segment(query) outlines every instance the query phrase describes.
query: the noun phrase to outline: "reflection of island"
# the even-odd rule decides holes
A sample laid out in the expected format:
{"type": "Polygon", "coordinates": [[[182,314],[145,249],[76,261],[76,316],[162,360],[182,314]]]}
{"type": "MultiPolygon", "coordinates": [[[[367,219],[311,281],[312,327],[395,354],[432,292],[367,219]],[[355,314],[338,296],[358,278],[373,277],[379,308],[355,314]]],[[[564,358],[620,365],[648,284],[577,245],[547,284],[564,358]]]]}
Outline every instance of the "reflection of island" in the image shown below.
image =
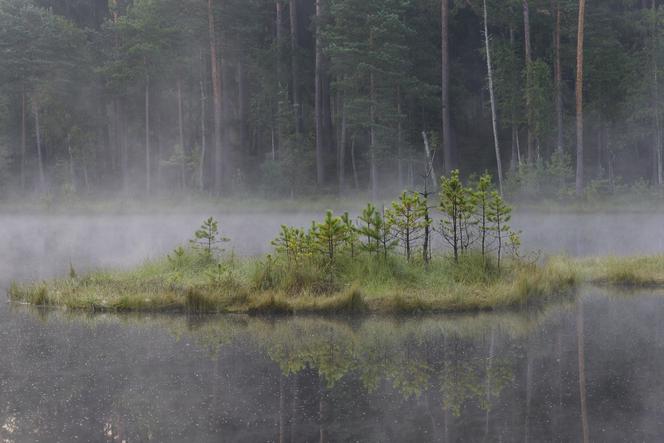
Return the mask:
{"type": "MultiPolygon", "coordinates": [[[[24,310],[9,317],[16,334],[11,340],[0,340],[1,359],[0,376],[18,382],[3,386],[0,398],[0,438],[10,441],[39,440],[54,436],[63,441],[76,434],[82,440],[134,441],[213,441],[219,438],[231,441],[523,441],[593,439],[602,405],[606,405],[621,387],[625,406],[641,392],[630,392],[628,381],[618,377],[622,372],[610,373],[610,388],[596,390],[609,365],[619,372],[633,362],[637,351],[624,343],[603,368],[590,359],[604,337],[593,333],[593,309],[586,309],[578,318],[574,304],[552,308],[546,312],[487,314],[448,317],[368,318],[345,321],[310,317],[288,318],[211,317],[207,318],[120,316],[89,316],[43,311],[40,317],[24,310]],[[579,357],[583,357],[585,377],[579,378],[579,357]],[[577,327],[579,319],[587,321],[586,329],[577,327]]],[[[606,421],[601,428],[616,432],[636,432],[614,418],[615,423],[606,421]]]]}

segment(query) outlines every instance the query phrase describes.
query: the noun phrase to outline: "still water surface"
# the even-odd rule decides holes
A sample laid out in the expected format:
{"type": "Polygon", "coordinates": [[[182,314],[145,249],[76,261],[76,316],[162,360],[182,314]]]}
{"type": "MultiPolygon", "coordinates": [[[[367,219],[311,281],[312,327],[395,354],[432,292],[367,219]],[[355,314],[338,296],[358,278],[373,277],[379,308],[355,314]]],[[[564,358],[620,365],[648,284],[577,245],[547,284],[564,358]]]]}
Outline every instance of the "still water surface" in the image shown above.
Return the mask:
{"type": "MultiPolygon", "coordinates": [[[[576,300],[534,311],[454,316],[348,319],[213,317],[89,315],[31,309],[6,303],[0,307],[0,442],[128,441],[181,442],[337,441],[404,442],[453,441],[661,441],[664,437],[664,384],[660,383],[664,359],[664,293],[617,294],[585,287],[576,300]]],[[[167,250],[184,240],[199,218],[182,217],[153,220],[92,218],[0,220],[0,238],[9,246],[0,266],[0,287],[5,288],[11,279],[42,278],[65,271],[71,262],[108,266],[129,265],[167,250]]],[[[568,236],[558,230],[558,246],[574,245],[579,255],[592,252],[602,242],[575,234],[568,236]]],[[[605,247],[626,250],[619,241],[605,237],[605,247]]],[[[236,227],[238,235],[247,228],[247,218],[238,218],[236,227]]],[[[551,235],[544,230],[531,236],[532,244],[551,235]]]]}

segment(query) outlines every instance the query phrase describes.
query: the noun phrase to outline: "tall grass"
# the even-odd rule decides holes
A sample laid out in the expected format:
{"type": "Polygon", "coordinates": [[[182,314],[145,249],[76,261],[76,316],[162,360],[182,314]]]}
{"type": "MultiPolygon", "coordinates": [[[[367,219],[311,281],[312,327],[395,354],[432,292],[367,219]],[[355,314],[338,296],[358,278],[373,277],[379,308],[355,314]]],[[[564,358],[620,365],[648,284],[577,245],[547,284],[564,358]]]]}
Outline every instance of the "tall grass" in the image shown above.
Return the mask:
{"type": "Polygon", "coordinates": [[[297,264],[271,257],[260,259],[241,259],[229,257],[219,262],[194,251],[186,250],[160,260],[147,262],[130,272],[95,272],[82,277],[74,276],[44,283],[25,285],[13,284],[9,291],[10,299],[38,305],[48,305],[96,311],[170,311],[200,313],[331,313],[465,311],[493,309],[538,302],[552,295],[566,292],[578,282],[572,264],[564,260],[551,260],[543,265],[526,264],[516,260],[506,261],[502,269],[498,269],[494,261],[476,254],[463,255],[458,263],[445,256],[436,257],[428,264],[407,261],[398,255],[385,258],[365,255],[354,257],[342,257],[333,263],[326,260],[310,259],[297,264]]]}

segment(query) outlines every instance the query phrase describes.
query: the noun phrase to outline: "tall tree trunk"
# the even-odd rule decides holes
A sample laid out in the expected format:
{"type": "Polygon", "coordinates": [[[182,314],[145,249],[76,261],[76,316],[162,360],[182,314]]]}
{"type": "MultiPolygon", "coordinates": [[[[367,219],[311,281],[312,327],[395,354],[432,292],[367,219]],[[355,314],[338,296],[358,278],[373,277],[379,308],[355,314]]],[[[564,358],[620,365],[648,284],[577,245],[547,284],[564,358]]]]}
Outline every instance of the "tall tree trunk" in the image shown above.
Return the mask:
{"type": "MultiPolygon", "coordinates": [[[[517,119],[515,101],[515,97],[512,97],[510,106],[511,122],[511,147],[510,170],[515,173],[520,163],[520,160],[518,150],[518,126],[516,120],[517,119]]],[[[512,54],[515,54],[515,45],[514,26],[510,23],[509,30],[510,48],[512,54]]],[[[518,81],[516,74],[512,80],[515,87],[518,81]]]]}
{"type": "Polygon", "coordinates": [[[281,147],[283,136],[283,132],[281,123],[283,114],[282,105],[283,81],[282,57],[283,43],[283,21],[282,0],[275,0],[276,14],[276,21],[275,25],[276,29],[276,64],[275,68],[277,79],[277,112],[276,119],[278,147],[281,147]]]}
{"type": "Polygon", "coordinates": [[[222,144],[222,80],[218,55],[218,47],[215,28],[215,24],[213,4],[213,0],[208,0],[208,17],[210,52],[211,74],[212,79],[213,99],[214,135],[213,145],[214,153],[214,188],[217,193],[221,193],[224,179],[223,172],[224,154],[222,144]]]}
{"type": "Polygon", "coordinates": [[[341,124],[340,125],[340,134],[338,146],[338,180],[340,193],[344,191],[346,187],[345,178],[346,146],[347,132],[347,121],[345,97],[342,91],[340,99],[341,124]]]}
{"type": "Polygon", "coordinates": [[[69,161],[69,168],[70,184],[73,192],[75,193],[77,188],[76,183],[74,163],[73,153],[71,143],[71,137],[69,134],[67,137],[67,146],[69,161]]]}
{"type": "Polygon", "coordinates": [[[444,171],[446,175],[452,171],[453,167],[453,153],[451,127],[450,108],[450,93],[449,95],[450,75],[449,42],[449,0],[441,0],[441,52],[442,71],[441,75],[442,107],[442,147],[443,153],[444,171]]]}
{"type": "Polygon", "coordinates": [[[402,155],[403,157],[403,151],[402,147],[403,141],[403,134],[402,111],[402,103],[401,91],[400,87],[397,87],[397,116],[398,120],[397,135],[397,179],[400,190],[404,185],[403,162],[402,155]]]}
{"type": "Polygon", "coordinates": [[[356,154],[355,149],[356,143],[355,134],[351,138],[351,160],[353,176],[353,181],[354,189],[359,189],[359,180],[356,159],[356,154]]]}
{"type": "Polygon", "coordinates": [[[27,114],[26,103],[26,93],[24,88],[21,94],[21,139],[20,144],[21,154],[20,175],[20,179],[21,189],[25,191],[26,179],[25,175],[26,161],[27,132],[26,112],[27,114]]]}
{"type": "Polygon", "coordinates": [[[206,113],[207,106],[205,82],[204,76],[205,68],[204,70],[203,52],[201,49],[200,54],[200,73],[201,73],[199,81],[200,96],[201,141],[201,149],[199,161],[199,171],[198,182],[199,190],[203,191],[205,187],[205,169],[207,150],[207,132],[206,127],[207,111],[206,113]]]}
{"type": "Polygon", "coordinates": [[[370,74],[370,149],[370,170],[371,192],[373,201],[376,201],[378,188],[377,179],[377,170],[375,150],[376,150],[376,109],[375,102],[376,98],[375,93],[375,80],[373,70],[370,74]]]}
{"type": "Polygon", "coordinates": [[[295,126],[296,136],[298,139],[303,130],[302,117],[302,105],[300,100],[299,61],[299,40],[297,0],[290,0],[289,6],[290,20],[291,58],[291,78],[292,102],[295,119],[295,126]]]}
{"type": "Polygon", "coordinates": [[[501,155],[498,134],[496,105],[493,82],[493,72],[491,62],[491,56],[488,29],[488,18],[486,0],[483,0],[484,37],[485,41],[486,58],[491,106],[492,118],[492,126],[494,138],[494,143],[497,167],[499,190],[502,195],[503,192],[503,176],[501,155]]]}
{"type": "Polygon", "coordinates": [[[535,160],[534,137],[533,132],[532,109],[532,99],[531,95],[532,81],[532,55],[530,31],[529,5],[527,0],[523,0],[522,5],[523,12],[524,32],[525,63],[526,75],[526,104],[528,133],[527,138],[527,160],[529,164],[533,164],[535,160]]]}
{"type": "Polygon", "coordinates": [[[559,153],[563,153],[563,114],[562,91],[561,47],[561,12],[559,0],[553,0],[554,4],[555,23],[554,32],[554,51],[555,60],[554,65],[555,99],[556,119],[557,127],[556,148],[559,153]]]}
{"type": "Polygon", "coordinates": [[[323,12],[323,7],[322,2],[325,0],[316,0],[316,10],[315,63],[315,125],[316,147],[316,168],[317,184],[320,188],[325,182],[325,145],[324,136],[323,93],[323,62],[322,43],[320,23],[323,12]]]}
{"type": "Polygon", "coordinates": [[[39,178],[40,192],[46,191],[46,182],[44,168],[43,156],[41,138],[41,131],[39,113],[40,113],[39,106],[37,101],[34,97],[32,101],[33,107],[33,111],[35,119],[35,129],[37,148],[38,166],[39,174],[39,178]]]}
{"type": "Polygon", "coordinates": [[[664,183],[663,170],[662,147],[662,134],[660,112],[659,94],[658,53],[658,11],[657,0],[652,0],[651,6],[653,18],[652,29],[652,58],[653,80],[653,98],[654,110],[653,115],[655,130],[654,148],[656,163],[656,184],[661,187],[664,183]]]}
{"type": "Polygon", "coordinates": [[[144,104],[145,120],[145,152],[146,192],[149,195],[151,191],[151,167],[150,132],[150,97],[149,93],[150,85],[150,79],[149,74],[146,73],[145,78],[145,100],[144,104]]]}
{"type": "Polygon", "coordinates": [[[181,153],[180,176],[181,182],[181,188],[184,190],[186,186],[186,163],[187,153],[185,149],[184,138],[183,106],[182,95],[182,81],[178,76],[177,85],[178,113],[179,142],[181,153]]]}
{"type": "Polygon", "coordinates": [[[585,20],[585,0],[579,0],[578,36],[577,41],[577,56],[576,79],[576,86],[575,90],[576,98],[576,128],[577,154],[576,177],[576,195],[580,197],[584,189],[584,133],[583,98],[584,42],[585,20]]]}

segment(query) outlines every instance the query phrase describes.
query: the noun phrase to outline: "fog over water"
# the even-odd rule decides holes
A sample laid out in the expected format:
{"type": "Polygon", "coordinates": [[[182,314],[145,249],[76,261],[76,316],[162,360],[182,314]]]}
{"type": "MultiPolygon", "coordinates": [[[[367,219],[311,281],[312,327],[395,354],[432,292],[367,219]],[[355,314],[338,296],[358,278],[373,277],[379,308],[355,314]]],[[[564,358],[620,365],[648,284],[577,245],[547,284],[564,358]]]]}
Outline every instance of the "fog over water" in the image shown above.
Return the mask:
{"type": "MultiPolygon", "coordinates": [[[[181,215],[98,215],[64,216],[0,215],[0,241],[4,246],[4,258],[0,264],[0,283],[6,284],[8,280],[42,278],[67,272],[70,262],[77,270],[99,267],[130,267],[150,258],[156,258],[187,242],[205,217],[213,215],[219,219],[222,233],[232,241],[225,246],[240,255],[258,255],[271,252],[270,241],[277,236],[281,224],[309,226],[312,220],[322,218],[320,213],[227,214],[212,210],[208,213],[181,215]]],[[[522,232],[524,251],[541,251],[544,255],[565,254],[570,256],[656,254],[664,250],[664,214],[633,214],[552,215],[542,214],[514,214],[512,226],[522,232]]]]}
{"type": "MultiPolygon", "coordinates": [[[[578,297],[537,311],[405,318],[370,317],[361,319],[206,317],[139,315],[93,315],[34,309],[5,303],[0,306],[0,436],[1,442],[138,441],[297,441],[584,441],[584,428],[589,441],[658,441],[664,438],[664,424],[661,419],[664,390],[657,381],[664,365],[664,299],[661,293],[641,292],[627,296],[584,287],[578,297]]],[[[185,242],[207,214],[150,216],[0,216],[0,240],[5,247],[0,265],[0,286],[5,289],[10,281],[50,277],[67,272],[70,262],[79,270],[98,267],[128,267],[160,255],[185,242]]],[[[654,253],[662,250],[663,215],[572,215],[556,216],[516,214],[513,225],[524,230],[524,249],[575,255],[654,253]]],[[[267,253],[281,223],[308,225],[314,214],[214,214],[239,255],[267,253]]]]}

